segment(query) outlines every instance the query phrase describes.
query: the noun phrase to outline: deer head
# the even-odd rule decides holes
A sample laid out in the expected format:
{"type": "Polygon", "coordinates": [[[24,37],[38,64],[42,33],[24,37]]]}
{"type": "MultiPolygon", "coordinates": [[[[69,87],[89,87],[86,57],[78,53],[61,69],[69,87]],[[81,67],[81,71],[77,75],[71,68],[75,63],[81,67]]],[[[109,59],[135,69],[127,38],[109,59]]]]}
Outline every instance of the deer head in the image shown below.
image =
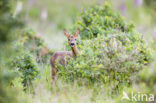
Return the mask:
{"type": "Polygon", "coordinates": [[[70,35],[65,29],[64,31],[64,35],[67,37],[68,41],[69,44],[71,48],[75,47],[76,45],[76,41],[78,36],[80,32],[80,28],[79,30],[78,28],[74,35],[70,35]]]}

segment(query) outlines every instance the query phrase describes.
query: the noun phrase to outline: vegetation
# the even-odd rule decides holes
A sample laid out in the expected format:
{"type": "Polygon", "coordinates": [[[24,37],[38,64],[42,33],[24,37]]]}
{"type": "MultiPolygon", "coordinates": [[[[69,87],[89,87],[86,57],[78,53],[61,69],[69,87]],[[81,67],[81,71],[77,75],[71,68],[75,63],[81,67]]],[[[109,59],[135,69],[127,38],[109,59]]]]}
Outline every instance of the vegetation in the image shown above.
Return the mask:
{"type": "MultiPolygon", "coordinates": [[[[81,42],[78,46],[81,52],[79,56],[78,56],[76,60],[71,59],[67,66],[64,68],[58,65],[60,69],[58,75],[59,73],[60,77],[67,81],[75,81],[79,82],[90,87],[100,84],[100,86],[103,85],[114,85],[112,86],[111,86],[109,91],[114,90],[121,90],[124,86],[129,86],[132,82],[131,78],[135,76],[135,74],[142,70],[143,66],[149,63],[151,58],[151,55],[150,50],[147,46],[144,39],[143,40],[142,35],[133,30],[132,28],[128,27],[129,32],[124,30],[126,29],[121,29],[115,28],[115,25],[119,25],[117,26],[120,27],[120,25],[124,23],[124,20],[117,20],[119,22],[115,24],[113,20],[114,19],[110,20],[109,24],[103,25],[98,24],[106,21],[110,18],[114,18],[111,16],[109,17],[110,9],[104,9],[108,7],[108,4],[103,7],[98,7],[94,8],[94,7],[87,10],[83,10],[86,12],[81,14],[81,16],[85,18],[85,17],[92,18],[88,24],[84,24],[83,27],[81,25],[80,27],[82,31],[81,36],[82,40],[79,42],[81,42]],[[95,32],[90,29],[89,32],[84,32],[85,30],[83,29],[98,27],[102,28],[104,29],[99,29],[96,35],[95,32]],[[90,16],[92,17],[85,16],[88,14],[96,14],[96,16],[90,16]],[[107,32],[109,34],[103,33],[105,34],[99,34],[103,32],[107,32]],[[114,26],[108,25],[113,22],[114,26]],[[96,38],[91,37],[92,33],[96,38]],[[99,13],[102,13],[106,16],[103,16],[99,13]],[[89,13],[91,9],[93,13],[89,13]],[[95,24],[95,21],[96,21],[100,22],[95,24]],[[105,19],[103,18],[107,17],[107,19],[105,19]],[[97,20],[97,18],[101,19],[97,20]],[[102,27],[106,27],[105,29],[102,27]]],[[[112,15],[114,15],[113,10],[111,14],[112,15]]],[[[122,17],[118,16],[118,19],[122,17]]]]}
{"type": "Polygon", "coordinates": [[[146,93],[147,97],[151,94],[156,97],[155,85],[156,85],[156,39],[152,37],[155,36],[154,25],[148,25],[152,22],[155,23],[153,16],[154,12],[143,11],[147,8],[154,8],[152,1],[143,0],[145,5],[141,5],[141,8],[135,8],[139,14],[137,15],[133,12],[129,11],[129,7],[133,11],[135,6],[131,7],[132,0],[128,0],[124,6],[128,8],[126,12],[130,15],[124,17],[117,13],[118,9],[117,5],[124,4],[124,1],[116,1],[114,0],[115,4],[111,4],[104,2],[101,0],[93,0],[85,1],[81,0],[77,1],[61,1],[49,0],[45,1],[29,0],[18,1],[10,0],[0,0],[0,76],[0,103],[111,103],[136,103],[140,102],[147,103],[146,98],[141,101],[135,101],[132,100],[131,93],[138,94],[146,93]],[[55,85],[51,85],[51,67],[49,61],[55,50],[51,45],[55,46],[60,50],[70,50],[69,45],[65,42],[61,48],[53,42],[64,42],[62,29],[64,28],[69,29],[73,33],[78,28],[80,28],[80,38],[77,40],[80,53],[76,59],[68,57],[68,64],[64,67],[58,64],[56,65],[59,67],[58,76],[55,85]],[[138,15],[143,15],[145,14],[149,14],[150,20],[147,15],[139,20],[142,20],[142,24],[134,18],[135,24],[128,22],[129,16],[140,18],[138,15]],[[122,99],[123,95],[123,92],[126,92],[130,99],[122,99]],[[19,10],[15,16],[14,13],[16,9],[19,10]],[[81,6],[85,9],[80,11],[81,6]],[[150,23],[147,25],[143,24],[146,22],[150,23]],[[94,5],[98,2],[101,5],[94,5]],[[20,7],[23,7],[22,11],[20,11],[20,7]],[[143,29],[138,28],[138,24],[143,29]],[[79,12],[81,12],[77,16],[75,15],[79,12]],[[148,37],[145,40],[144,37],[148,37]]]}
{"type": "Polygon", "coordinates": [[[24,87],[28,88],[30,87],[28,86],[32,84],[32,80],[34,80],[38,74],[37,66],[35,61],[32,56],[33,55],[28,54],[24,54],[24,55],[20,57],[21,56],[17,56],[16,59],[14,59],[13,63],[15,64],[13,65],[16,69],[17,71],[21,72],[22,76],[20,77],[23,79],[22,82],[24,87]]]}
{"type": "MultiPolygon", "coordinates": [[[[156,14],[155,10],[156,10],[155,4],[156,6],[156,1],[154,0],[145,0],[145,5],[149,7],[150,9],[149,10],[152,15],[152,16],[156,16],[155,14],[156,14]]],[[[153,18],[154,20],[156,19],[154,18],[153,18]]]]}
{"type": "Polygon", "coordinates": [[[0,33],[0,66],[0,103],[8,103],[12,102],[13,103],[17,103],[17,99],[15,95],[12,94],[17,93],[13,90],[15,89],[10,88],[10,85],[12,80],[15,76],[9,69],[7,65],[6,65],[9,60],[9,57],[12,57],[14,53],[14,51],[11,47],[11,45],[12,41],[16,40],[14,33],[21,25],[22,27],[22,22],[17,18],[13,18],[12,15],[12,11],[13,7],[12,3],[16,3],[15,2],[14,0],[0,0],[0,33]]]}
{"type": "Polygon", "coordinates": [[[81,38],[84,39],[88,39],[93,37],[97,37],[97,35],[104,35],[106,36],[112,33],[116,30],[118,30],[124,32],[129,32],[133,30],[134,26],[134,25],[130,23],[126,23],[122,16],[121,16],[117,13],[112,10],[109,4],[106,3],[104,6],[94,6],[90,8],[83,10],[79,16],[78,15],[78,20],[76,20],[76,24],[75,26],[80,28],[81,32],[81,38]]]}
{"type": "Polygon", "coordinates": [[[21,31],[23,32],[18,32],[22,34],[21,35],[19,38],[20,38],[18,42],[16,43],[20,42],[20,46],[21,44],[23,49],[24,46],[24,50],[26,50],[30,52],[33,56],[35,56],[36,61],[39,63],[45,63],[50,62],[47,60],[49,60],[51,55],[52,55],[54,51],[50,50],[46,45],[41,37],[34,32],[34,31],[30,29],[26,29],[26,30],[21,31]]]}
{"type": "Polygon", "coordinates": [[[24,90],[29,89],[32,87],[32,81],[37,78],[39,77],[39,70],[37,68],[43,64],[49,64],[50,56],[51,54],[52,56],[53,52],[47,48],[40,36],[37,35],[33,30],[27,29],[22,31],[20,31],[16,33],[21,34],[20,36],[19,34],[19,39],[15,42],[14,46],[16,51],[18,54],[18,56],[15,56],[11,61],[11,67],[15,69],[18,72],[16,72],[22,80],[21,82],[22,82],[24,89],[24,90]]]}

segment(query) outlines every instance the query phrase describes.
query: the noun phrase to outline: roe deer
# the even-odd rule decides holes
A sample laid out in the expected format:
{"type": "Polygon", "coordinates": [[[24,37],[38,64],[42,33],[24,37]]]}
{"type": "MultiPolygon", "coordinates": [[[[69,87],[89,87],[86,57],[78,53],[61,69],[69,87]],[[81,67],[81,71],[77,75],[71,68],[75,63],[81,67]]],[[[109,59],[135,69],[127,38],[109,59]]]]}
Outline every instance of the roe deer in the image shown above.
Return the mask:
{"type": "Polygon", "coordinates": [[[70,45],[72,51],[57,51],[52,57],[50,61],[50,62],[52,69],[51,71],[52,79],[55,80],[56,74],[56,73],[58,70],[58,68],[56,68],[56,60],[57,62],[58,63],[64,66],[65,66],[67,62],[65,60],[65,56],[69,56],[75,58],[76,58],[77,54],[79,54],[79,52],[76,44],[76,40],[80,32],[80,31],[78,28],[74,35],[69,35],[69,34],[65,29],[64,31],[64,35],[67,37],[69,45],[70,45]]]}

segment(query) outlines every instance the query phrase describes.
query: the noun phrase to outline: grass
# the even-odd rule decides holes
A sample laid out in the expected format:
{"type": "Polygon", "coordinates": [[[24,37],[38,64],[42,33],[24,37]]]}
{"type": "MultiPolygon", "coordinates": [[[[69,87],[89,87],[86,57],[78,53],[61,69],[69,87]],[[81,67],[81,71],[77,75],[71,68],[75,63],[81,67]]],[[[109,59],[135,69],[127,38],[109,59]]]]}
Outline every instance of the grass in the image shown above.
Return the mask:
{"type": "MultiPolygon", "coordinates": [[[[34,90],[30,92],[28,88],[27,93],[23,92],[25,91],[21,92],[23,88],[22,84],[19,82],[22,81],[18,78],[17,78],[13,81],[14,85],[14,87],[18,89],[18,91],[21,91],[18,94],[18,101],[25,101],[25,103],[62,103],[105,103],[106,101],[109,102],[111,98],[110,99],[106,96],[104,88],[97,92],[96,92],[92,89],[90,89],[85,86],[78,86],[76,82],[74,83],[66,83],[60,79],[57,80],[55,85],[51,85],[51,69],[50,65],[44,65],[40,67],[40,73],[41,71],[40,77],[36,79],[33,83],[33,88],[34,90]]],[[[97,87],[96,89],[98,89],[97,87]]]]}

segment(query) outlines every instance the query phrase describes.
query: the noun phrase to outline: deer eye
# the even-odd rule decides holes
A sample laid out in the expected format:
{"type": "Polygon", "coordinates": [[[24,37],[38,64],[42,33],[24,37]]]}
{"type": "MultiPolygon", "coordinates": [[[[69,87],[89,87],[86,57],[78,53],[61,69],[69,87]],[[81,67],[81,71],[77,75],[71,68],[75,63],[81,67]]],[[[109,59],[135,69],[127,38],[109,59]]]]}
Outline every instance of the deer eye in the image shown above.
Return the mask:
{"type": "Polygon", "coordinates": [[[67,40],[70,41],[70,39],[67,40]]]}

